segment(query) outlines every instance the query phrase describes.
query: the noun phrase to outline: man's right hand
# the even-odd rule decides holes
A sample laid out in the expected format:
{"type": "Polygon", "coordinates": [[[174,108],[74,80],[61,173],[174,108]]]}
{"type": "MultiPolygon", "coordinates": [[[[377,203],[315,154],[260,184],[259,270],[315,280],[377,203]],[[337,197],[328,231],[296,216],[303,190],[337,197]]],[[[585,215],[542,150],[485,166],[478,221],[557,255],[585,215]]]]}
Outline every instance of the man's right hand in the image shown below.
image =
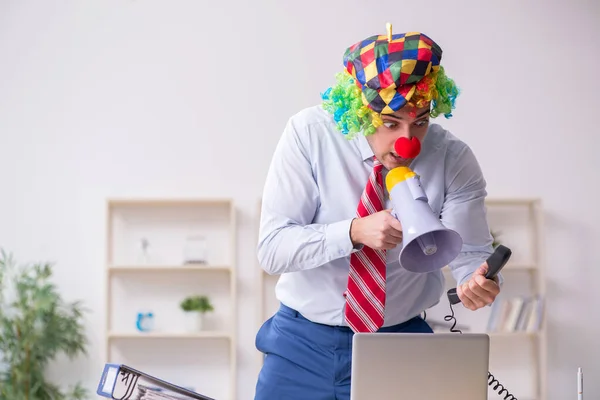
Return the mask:
{"type": "Polygon", "coordinates": [[[387,250],[396,247],[402,240],[402,227],[398,219],[391,215],[391,210],[384,210],[361,218],[357,218],[352,221],[350,231],[350,237],[354,246],[361,244],[379,250],[387,250]]]}

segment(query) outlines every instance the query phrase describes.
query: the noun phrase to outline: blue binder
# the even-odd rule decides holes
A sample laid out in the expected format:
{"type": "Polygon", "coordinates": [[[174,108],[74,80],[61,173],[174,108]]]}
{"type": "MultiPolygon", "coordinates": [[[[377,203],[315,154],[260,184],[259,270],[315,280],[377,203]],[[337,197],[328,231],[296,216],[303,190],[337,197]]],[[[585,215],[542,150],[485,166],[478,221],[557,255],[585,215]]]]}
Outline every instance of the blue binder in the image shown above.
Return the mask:
{"type": "Polygon", "coordinates": [[[100,396],[117,400],[129,400],[135,392],[136,387],[138,388],[140,377],[144,383],[152,384],[169,392],[175,394],[184,399],[203,400],[216,400],[170,383],[123,364],[106,364],[99,382],[96,393],[100,396]],[[114,393],[119,382],[124,386],[125,392],[121,394],[114,393]]]}

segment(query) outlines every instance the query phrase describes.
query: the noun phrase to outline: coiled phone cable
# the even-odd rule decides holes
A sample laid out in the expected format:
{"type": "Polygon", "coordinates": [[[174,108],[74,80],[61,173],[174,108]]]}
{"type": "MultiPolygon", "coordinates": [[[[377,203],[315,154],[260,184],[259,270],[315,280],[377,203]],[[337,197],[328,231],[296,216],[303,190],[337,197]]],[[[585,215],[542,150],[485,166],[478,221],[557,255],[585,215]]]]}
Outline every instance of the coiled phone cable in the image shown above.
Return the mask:
{"type": "MultiPolygon", "coordinates": [[[[501,396],[504,395],[504,400],[517,400],[517,398],[506,389],[488,370],[488,385],[493,388],[494,391],[501,396]]],[[[452,325],[450,329],[450,332],[463,334],[461,330],[456,328],[457,321],[454,315],[454,311],[451,302],[450,305],[451,314],[444,317],[444,321],[453,321],[452,325]]]]}
{"type": "MultiPolygon", "coordinates": [[[[486,274],[486,279],[493,279],[504,266],[506,264],[512,253],[510,249],[502,245],[498,245],[493,254],[488,258],[487,263],[489,268],[486,274]]],[[[450,332],[463,334],[461,330],[456,328],[457,322],[454,313],[453,305],[461,302],[455,287],[447,292],[451,314],[444,317],[444,321],[453,323],[450,328],[450,332]]],[[[512,394],[488,371],[488,384],[500,396],[504,395],[504,400],[517,400],[517,398],[512,394]]]]}

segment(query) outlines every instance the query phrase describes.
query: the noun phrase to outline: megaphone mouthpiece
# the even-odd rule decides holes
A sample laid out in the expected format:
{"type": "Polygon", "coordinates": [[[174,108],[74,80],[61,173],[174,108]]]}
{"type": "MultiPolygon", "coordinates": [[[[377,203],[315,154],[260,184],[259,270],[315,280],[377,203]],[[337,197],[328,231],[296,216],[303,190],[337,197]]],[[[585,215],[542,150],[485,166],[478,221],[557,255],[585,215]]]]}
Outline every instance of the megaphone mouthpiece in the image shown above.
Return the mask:
{"type": "Polygon", "coordinates": [[[404,181],[410,178],[416,177],[416,174],[408,167],[401,166],[391,169],[388,173],[386,177],[386,186],[389,193],[391,193],[394,186],[395,186],[399,183],[404,181]]]}

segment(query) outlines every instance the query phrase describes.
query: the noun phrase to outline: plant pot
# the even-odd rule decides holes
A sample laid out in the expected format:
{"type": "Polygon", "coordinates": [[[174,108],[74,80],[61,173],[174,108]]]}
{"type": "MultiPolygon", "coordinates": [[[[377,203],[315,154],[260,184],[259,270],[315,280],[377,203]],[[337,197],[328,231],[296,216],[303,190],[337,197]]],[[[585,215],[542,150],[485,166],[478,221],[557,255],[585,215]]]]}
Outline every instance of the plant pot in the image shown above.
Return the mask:
{"type": "Polygon", "coordinates": [[[203,328],[203,314],[199,312],[195,312],[189,311],[191,312],[184,312],[185,327],[186,331],[191,332],[200,332],[203,328]]]}

